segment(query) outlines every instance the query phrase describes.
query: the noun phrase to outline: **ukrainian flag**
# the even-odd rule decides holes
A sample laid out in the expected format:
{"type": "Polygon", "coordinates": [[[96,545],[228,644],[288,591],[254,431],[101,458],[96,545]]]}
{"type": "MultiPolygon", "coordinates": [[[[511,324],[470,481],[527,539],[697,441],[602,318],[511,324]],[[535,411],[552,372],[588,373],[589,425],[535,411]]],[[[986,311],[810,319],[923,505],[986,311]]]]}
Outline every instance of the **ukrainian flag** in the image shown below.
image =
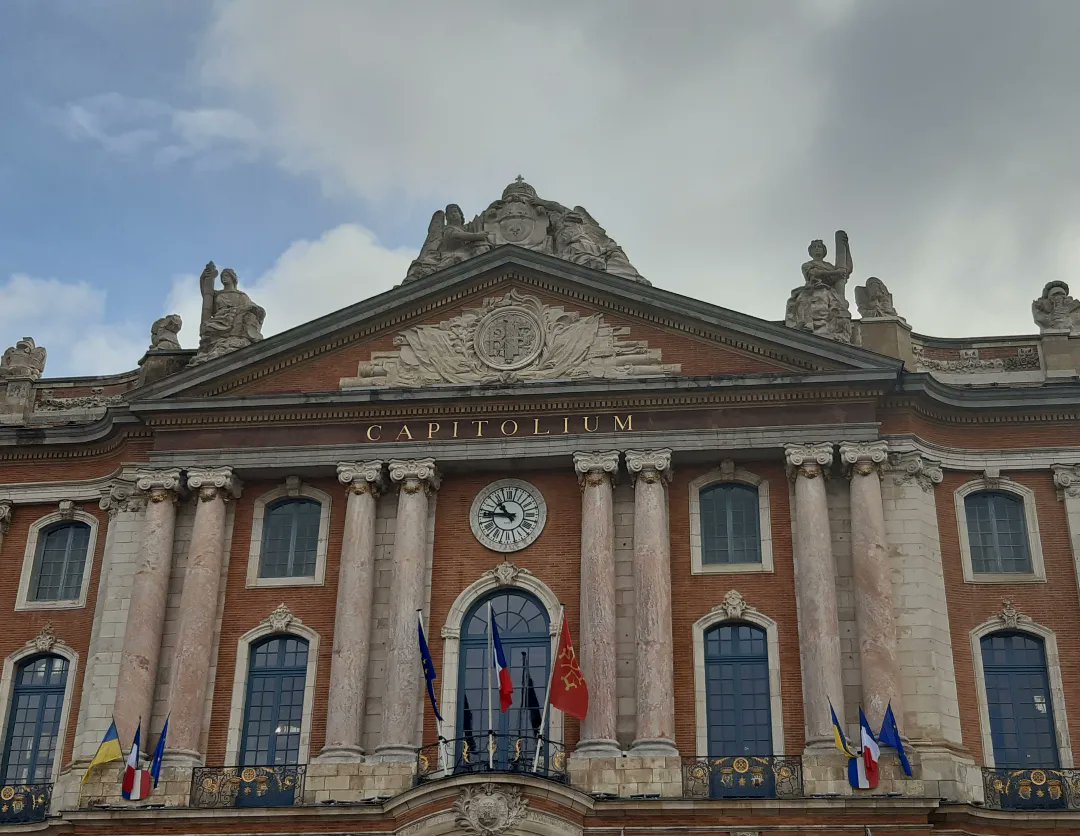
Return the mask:
{"type": "Polygon", "coordinates": [[[93,769],[97,766],[116,761],[122,760],[123,756],[114,720],[103,738],[96,753],[83,776],[82,783],[87,782],[93,769]]]}
{"type": "Polygon", "coordinates": [[[850,758],[857,757],[856,753],[852,751],[845,736],[830,700],[830,709],[831,717],[834,733],[834,737],[837,748],[850,758]]]}

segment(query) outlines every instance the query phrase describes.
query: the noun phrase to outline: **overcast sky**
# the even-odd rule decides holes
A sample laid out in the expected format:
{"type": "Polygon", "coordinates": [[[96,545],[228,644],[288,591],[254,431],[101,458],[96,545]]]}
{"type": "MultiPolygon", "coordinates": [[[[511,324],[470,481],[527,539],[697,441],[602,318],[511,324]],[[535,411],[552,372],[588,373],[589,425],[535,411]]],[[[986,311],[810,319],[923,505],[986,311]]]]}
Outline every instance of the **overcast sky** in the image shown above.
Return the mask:
{"type": "Polygon", "coordinates": [[[1080,296],[1080,3],[1073,0],[790,0],[451,2],[40,0],[0,1],[0,350],[28,333],[49,349],[48,374],[105,374],[133,368],[147,346],[150,322],[173,309],[184,314],[183,344],[197,343],[198,275],[207,259],[238,270],[241,287],[267,309],[267,336],[396,285],[419,248],[432,210],[457,201],[469,217],[486,207],[519,172],[547,199],[586,206],[654,285],[768,319],[781,319],[810,240],[849,231],[857,285],[873,274],[887,282],[900,313],[921,333],[954,336],[1033,332],[1029,303],[1050,279],[1072,280],[1080,296]]]}

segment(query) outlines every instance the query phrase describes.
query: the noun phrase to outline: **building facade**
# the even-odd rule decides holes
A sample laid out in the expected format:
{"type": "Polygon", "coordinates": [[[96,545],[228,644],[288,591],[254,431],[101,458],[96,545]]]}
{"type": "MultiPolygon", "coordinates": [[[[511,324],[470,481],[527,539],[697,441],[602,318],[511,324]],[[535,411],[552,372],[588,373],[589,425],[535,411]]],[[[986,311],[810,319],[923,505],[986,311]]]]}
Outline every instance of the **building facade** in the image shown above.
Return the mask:
{"type": "Polygon", "coordinates": [[[26,830],[72,833],[201,833],[574,834],[610,832],[769,834],[980,834],[1080,832],[1080,784],[1071,737],[1080,734],[1080,585],[1080,306],[1055,282],[1032,304],[1038,335],[957,340],[915,334],[878,278],[854,289],[860,317],[853,320],[845,294],[851,266],[846,234],[837,233],[834,261],[816,240],[782,322],[765,321],[652,287],[587,211],[544,200],[520,178],[470,223],[455,205],[435,214],[424,247],[401,286],[289,331],[262,340],[263,309],[238,288],[235,272],[206,267],[199,350],[179,348],[179,316],[159,319],[138,370],[102,378],[45,378],[45,351],[24,337],[0,365],[0,612],[1,821],[26,830]],[[145,757],[169,720],[162,782],[146,801],[120,798],[120,762],[86,770],[113,719],[125,750],[140,726],[145,757]],[[913,770],[907,777],[894,750],[882,748],[880,786],[853,791],[829,711],[857,743],[861,710],[876,733],[891,705],[913,770]],[[584,720],[543,709],[561,622],[569,624],[590,698],[584,720]],[[488,619],[496,620],[515,692],[508,712],[492,696],[488,619]],[[426,626],[442,723],[428,704],[417,639],[418,616],[426,626]]]}

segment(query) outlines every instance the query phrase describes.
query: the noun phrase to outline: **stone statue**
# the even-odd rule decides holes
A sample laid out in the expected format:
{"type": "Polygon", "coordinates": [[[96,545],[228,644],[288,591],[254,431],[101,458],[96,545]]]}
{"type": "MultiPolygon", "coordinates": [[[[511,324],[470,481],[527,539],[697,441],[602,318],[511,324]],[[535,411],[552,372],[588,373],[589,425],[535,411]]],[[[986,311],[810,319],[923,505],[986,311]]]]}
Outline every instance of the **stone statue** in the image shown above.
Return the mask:
{"type": "Polygon", "coordinates": [[[206,266],[200,278],[200,287],[203,301],[200,328],[200,345],[192,364],[199,364],[262,340],[261,327],[265,317],[265,310],[256,304],[244,293],[237,289],[237,277],[234,270],[227,268],[221,272],[222,290],[215,289],[215,280],[219,274],[215,265],[211,260],[206,266]]]}
{"type": "Polygon", "coordinates": [[[630,263],[623,251],[581,206],[571,210],[557,202],[541,199],[533,187],[519,176],[503,190],[502,197],[467,224],[460,208],[452,204],[434,214],[420,252],[407,271],[406,281],[413,281],[502,245],[509,244],[560,257],[577,264],[647,284],[630,263]]]}
{"type": "Polygon", "coordinates": [[[1080,302],[1069,295],[1069,287],[1064,281],[1052,281],[1045,285],[1041,296],[1032,302],[1032,315],[1041,332],[1056,330],[1080,331],[1080,302]]]}
{"type": "Polygon", "coordinates": [[[857,309],[862,318],[893,318],[902,319],[898,314],[894,306],[892,295],[883,281],[876,277],[869,277],[865,286],[857,286],[854,290],[857,309]]]}
{"type": "Polygon", "coordinates": [[[806,330],[821,336],[847,343],[852,342],[852,323],[849,305],[846,298],[846,284],[853,270],[847,235],[843,230],[836,232],[836,264],[825,261],[827,250],[820,238],[813,240],[807,249],[811,259],[801,266],[805,284],[792,290],[786,309],[785,324],[790,327],[806,330]]]}
{"type": "Polygon", "coordinates": [[[42,376],[45,366],[47,355],[46,348],[36,346],[34,339],[30,337],[23,337],[5,351],[0,362],[0,378],[29,378],[35,381],[42,376]]]}
{"type": "Polygon", "coordinates": [[[150,350],[177,350],[181,348],[178,337],[178,333],[182,326],[182,318],[177,314],[169,314],[155,321],[151,328],[151,341],[150,350]]]}

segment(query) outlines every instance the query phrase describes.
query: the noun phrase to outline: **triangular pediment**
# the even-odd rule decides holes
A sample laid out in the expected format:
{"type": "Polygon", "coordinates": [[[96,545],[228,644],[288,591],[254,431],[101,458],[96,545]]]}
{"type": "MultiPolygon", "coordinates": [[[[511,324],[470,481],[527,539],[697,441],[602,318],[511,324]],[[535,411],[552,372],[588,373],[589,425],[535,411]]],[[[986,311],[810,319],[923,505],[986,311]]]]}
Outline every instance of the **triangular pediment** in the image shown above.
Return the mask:
{"type": "Polygon", "coordinates": [[[136,400],[150,400],[419,389],[437,386],[497,386],[524,383],[593,380],[673,380],[731,375],[786,376],[850,370],[900,369],[900,361],[549,256],[512,246],[502,247],[216,359],[182,371],[139,392],[136,400]]]}

